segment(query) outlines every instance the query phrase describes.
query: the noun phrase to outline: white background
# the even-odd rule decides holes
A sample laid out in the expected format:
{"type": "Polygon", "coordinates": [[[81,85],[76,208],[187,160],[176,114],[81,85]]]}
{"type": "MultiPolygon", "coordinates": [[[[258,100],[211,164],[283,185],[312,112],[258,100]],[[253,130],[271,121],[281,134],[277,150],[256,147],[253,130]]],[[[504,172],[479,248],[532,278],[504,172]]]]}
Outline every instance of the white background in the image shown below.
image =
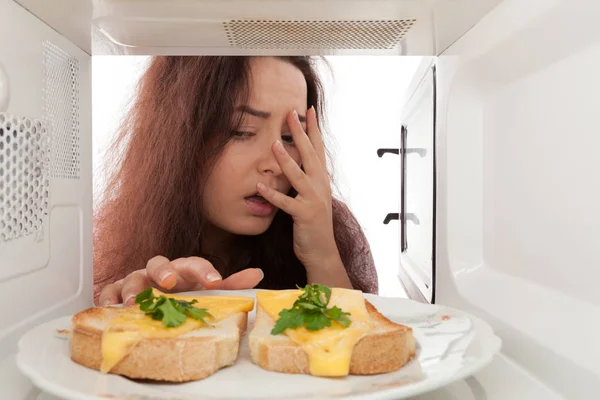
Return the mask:
{"type": "MultiPolygon", "coordinates": [[[[397,276],[399,264],[398,222],[382,225],[386,213],[398,212],[399,182],[399,157],[388,153],[380,159],[375,153],[378,148],[398,148],[401,125],[400,112],[408,85],[420,61],[419,57],[369,56],[337,56],[327,58],[331,70],[323,64],[320,69],[326,92],[328,137],[326,141],[333,156],[333,163],[337,196],[346,202],[364,229],[372,250],[379,277],[380,295],[405,297],[397,276]]],[[[148,60],[146,57],[121,56],[93,56],[93,135],[95,199],[101,194],[105,182],[103,170],[102,157],[114,134],[135,92],[136,84],[148,60]]]]}

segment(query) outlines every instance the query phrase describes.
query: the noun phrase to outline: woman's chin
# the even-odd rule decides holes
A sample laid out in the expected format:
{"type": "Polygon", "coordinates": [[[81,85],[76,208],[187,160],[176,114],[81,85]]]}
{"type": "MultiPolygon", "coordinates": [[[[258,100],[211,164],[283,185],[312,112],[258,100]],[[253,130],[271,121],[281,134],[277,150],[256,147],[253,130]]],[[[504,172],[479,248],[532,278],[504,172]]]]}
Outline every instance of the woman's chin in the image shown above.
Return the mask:
{"type": "Polygon", "coordinates": [[[239,223],[234,224],[227,230],[236,235],[253,236],[260,235],[266,232],[269,228],[274,218],[263,218],[251,217],[239,223]]]}

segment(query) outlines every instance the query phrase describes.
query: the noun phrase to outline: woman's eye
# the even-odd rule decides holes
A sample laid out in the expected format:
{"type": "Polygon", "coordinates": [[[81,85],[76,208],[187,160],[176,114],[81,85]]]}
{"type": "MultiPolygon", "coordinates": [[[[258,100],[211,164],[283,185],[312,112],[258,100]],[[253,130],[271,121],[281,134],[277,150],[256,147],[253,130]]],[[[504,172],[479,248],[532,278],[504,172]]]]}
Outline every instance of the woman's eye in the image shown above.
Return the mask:
{"type": "Polygon", "coordinates": [[[252,132],[236,131],[233,133],[233,137],[236,139],[245,139],[250,137],[254,135],[253,134],[252,132]]]}
{"type": "Polygon", "coordinates": [[[288,135],[284,134],[283,136],[282,134],[282,141],[289,144],[294,144],[293,136],[292,135],[288,135]]]}

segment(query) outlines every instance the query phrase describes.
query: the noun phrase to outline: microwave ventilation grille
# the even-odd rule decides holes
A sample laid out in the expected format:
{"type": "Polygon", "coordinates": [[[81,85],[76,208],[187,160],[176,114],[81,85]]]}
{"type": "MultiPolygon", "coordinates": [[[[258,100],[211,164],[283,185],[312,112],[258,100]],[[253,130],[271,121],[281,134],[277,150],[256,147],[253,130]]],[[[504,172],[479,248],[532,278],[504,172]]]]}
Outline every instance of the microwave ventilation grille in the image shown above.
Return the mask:
{"type": "Polygon", "coordinates": [[[305,20],[301,21],[287,20],[232,20],[222,23],[229,42],[232,47],[247,49],[305,49],[309,50],[332,49],[393,49],[413,26],[417,20],[411,19],[399,19],[394,20],[361,20],[315,21],[305,20]]]}
{"type": "Polygon", "coordinates": [[[48,211],[49,191],[48,169],[49,165],[49,138],[45,124],[39,120],[4,113],[0,113],[0,242],[12,240],[39,232],[42,228],[48,211]]]}
{"type": "Polygon", "coordinates": [[[46,41],[44,45],[44,114],[49,123],[52,153],[51,162],[51,172],[53,178],[79,179],[80,175],[80,87],[80,78],[79,63],[77,59],[73,57],[53,43],[46,41]]]}

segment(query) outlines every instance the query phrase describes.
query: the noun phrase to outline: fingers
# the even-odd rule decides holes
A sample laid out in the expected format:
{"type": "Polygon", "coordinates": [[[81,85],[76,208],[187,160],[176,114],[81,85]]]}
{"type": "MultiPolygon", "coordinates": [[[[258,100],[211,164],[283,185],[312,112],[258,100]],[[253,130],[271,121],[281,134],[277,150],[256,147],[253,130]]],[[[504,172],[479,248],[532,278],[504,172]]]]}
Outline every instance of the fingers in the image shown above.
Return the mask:
{"type": "Polygon", "coordinates": [[[264,277],[262,270],[253,268],[244,270],[232,275],[224,281],[219,273],[209,261],[199,257],[180,258],[169,262],[167,258],[158,255],[149,261],[145,270],[139,270],[130,274],[125,278],[103,288],[99,297],[99,305],[104,306],[120,303],[122,298],[123,304],[127,306],[135,303],[135,297],[149,286],[161,288],[170,286],[171,291],[176,292],[207,289],[237,290],[254,288],[264,277]]]}
{"type": "MultiPolygon", "coordinates": [[[[171,262],[176,268],[180,277],[190,285],[186,287],[181,286],[181,291],[200,290],[204,289],[219,290],[237,290],[254,288],[264,277],[262,270],[253,268],[244,270],[230,276],[224,281],[219,273],[209,261],[199,257],[190,257],[175,260],[171,262]]],[[[179,283],[177,286],[179,291],[179,283]]]]}
{"type": "MultiPolygon", "coordinates": [[[[300,153],[304,169],[309,176],[319,172],[323,168],[319,160],[313,143],[311,143],[311,139],[305,132],[299,119],[296,111],[295,110],[288,115],[288,125],[290,128],[294,142],[300,153]]],[[[309,127],[308,123],[311,121],[307,114],[307,128],[309,127]]],[[[317,127],[317,134],[320,135],[317,127]]]]}
{"type": "Polygon", "coordinates": [[[171,262],[175,267],[183,282],[177,285],[177,291],[191,290],[212,289],[219,285],[223,278],[210,262],[200,257],[190,257],[188,258],[180,258],[171,262]]]}
{"type": "Polygon", "coordinates": [[[307,112],[307,134],[319,160],[322,168],[326,168],[326,162],[325,147],[323,141],[322,135],[319,128],[317,119],[316,115],[316,111],[313,105],[307,112]]]}
{"type": "Polygon", "coordinates": [[[117,304],[121,302],[121,295],[123,280],[120,280],[108,285],[103,288],[99,297],[98,304],[100,306],[106,306],[114,304],[117,304]]]}
{"type": "MultiPolygon", "coordinates": [[[[314,190],[306,174],[284,148],[282,144],[278,139],[273,145],[272,149],[275,155],[275,157],[283,172],[298,193],[306,194],[311,192],[314,190]]],[[[311,147],[310,143],[307,144],[311,147]]],[[[304,138],[308,141],[308,138],[304,138]]]]}
{"type": "Polygon", "coordinates": [[[199,290],[213,286],[223,279],[209,261],[199,257],[182,258],[170,261],[166,257],[158,256],[152,259],[148,262],[146,270],[151,283],[159,288],[164,288],[172,292],[177,292],[195,290],[199,290]]]}
{"type": "Polygon", "coordinates": [[[146,289],[149,285],[149,281],[145,270],[138,270],[128,275],[123,281],[122,294],[123,304],[127,306],[135,303],[135,299],[136,295],[146,289]]]}
{"type": "Polygon", "coordinates": [[[260,182],[257,185],[257,189],[260,195],[266,199],[270,203],[290,215],[295,216],[300,212],[302,207],[298,200],[290,197],[276,190],[271,188],[260,182]]]}
{"type": "Polygon", "coordinates": [[[147,277],[156,284],[158,288],[173,289],[177,283],[177,272],[175,268],[167,258],[162,256],[157,256],[149,260],[146,267],[147,277]]]}
{"type": "Polygon", "coordinates": [[[230,276],[221,282],[219,289],[228,290],[234,290],[251,289],[257,286],[264,277],[264,274],[262,270],[257,268],[248,268],[250,269],[243,270],[230,276]]]}

